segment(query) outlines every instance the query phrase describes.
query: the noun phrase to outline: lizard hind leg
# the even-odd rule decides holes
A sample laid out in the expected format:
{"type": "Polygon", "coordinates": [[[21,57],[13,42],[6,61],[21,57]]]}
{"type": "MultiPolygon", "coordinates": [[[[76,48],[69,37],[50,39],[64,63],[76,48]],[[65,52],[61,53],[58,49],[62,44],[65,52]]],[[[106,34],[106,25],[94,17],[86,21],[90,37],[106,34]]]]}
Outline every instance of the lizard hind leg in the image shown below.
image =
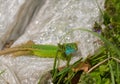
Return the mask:
{"type": "Polygon", "coordinates": [[[26,44],[35,44],[32,40],[29,40],[29,42],[28,40],[26,44]]]}
{"type": "Polygon", "coordinates": [[[30,51],[19,51],[12,53],[13,58],[14,57],[21,56],[25,56],[28,55],[26,56],[30,55],[29,56],[34,54],[30,51]]]}
{"type": "Polygon", "coordinates": [[[31,40],[30,40],[28,41],[27,42],[20,45],[15,46],[17,47],[22,47],[32,45],[36,44],[31,40]]]}

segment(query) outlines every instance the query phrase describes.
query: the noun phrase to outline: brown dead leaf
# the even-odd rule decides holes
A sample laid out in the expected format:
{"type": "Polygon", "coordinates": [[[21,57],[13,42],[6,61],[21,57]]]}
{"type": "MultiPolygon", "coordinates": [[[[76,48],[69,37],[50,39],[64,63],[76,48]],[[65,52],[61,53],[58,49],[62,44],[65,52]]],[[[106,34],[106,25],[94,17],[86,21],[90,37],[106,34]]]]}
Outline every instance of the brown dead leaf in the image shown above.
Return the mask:
{"type": "MultiPolygon", "coordinates": [[[[81,62],[75,67],[71,69],[75,72],[82,71],[86,72],[90,69],[91,65],[87,62],[81,62]]],[[[61,67],[58,68],[59,71],[63,70],[66,66],[63,66],[61,67]]]]}
{"type": "Polygon", "coordinates": [[[85,62],[81,62],[75,67],[71,69],[75,72],[81,71],[81,70],[85,72],[87,72],[91,66],[90,65],[89,63],[85,62]]]}

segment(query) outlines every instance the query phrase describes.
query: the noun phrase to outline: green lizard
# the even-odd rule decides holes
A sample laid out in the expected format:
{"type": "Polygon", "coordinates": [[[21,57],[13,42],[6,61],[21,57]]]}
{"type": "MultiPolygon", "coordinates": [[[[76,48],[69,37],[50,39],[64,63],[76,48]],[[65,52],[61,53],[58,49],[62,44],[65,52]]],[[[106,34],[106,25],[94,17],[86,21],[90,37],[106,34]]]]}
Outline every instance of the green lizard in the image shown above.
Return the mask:
{"type": "Polygon", "coordinates": [[[28,41],[28,42],[19,46],[17,46],[12,48],[8,48],[0,51],[0,55],[11,54],[13,55],[11,56],[15,56],[28,55],[34,55],[40,57],[46,58],[46,57],[50,58],[54,58],[55,57],[57,52],[58,52],[57,56],[62,59],[66,59],[66,61],[69,57],[70,55],[71,57],[72,53],[76,52],[78,50],[77,45],[76,43],[68,43],[58,44],[58,46],[52,45],[44,45],[40,44],[42,45],[38,44],[34,44],[34,42],[30,41],[28,41]]]}

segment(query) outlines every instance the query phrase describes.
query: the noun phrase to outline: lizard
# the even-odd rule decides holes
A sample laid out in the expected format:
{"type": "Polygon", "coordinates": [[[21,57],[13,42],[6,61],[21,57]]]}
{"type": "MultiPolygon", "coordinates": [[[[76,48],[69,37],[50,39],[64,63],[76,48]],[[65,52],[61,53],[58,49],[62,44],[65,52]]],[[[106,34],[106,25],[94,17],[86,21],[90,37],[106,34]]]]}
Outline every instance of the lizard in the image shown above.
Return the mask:
{"type": "Polygon", "coordinates": [[[15,47],[9,48],[4,49],[0,51],[0,55],[12,54],[10,55],[15,56],[29,55],[27,56],[34,55],[39,57],[48,58],[54,58],[57,54],[58,58],[65,59],[67,60],[71,55],[72,57],[72,54],[76,52],[78,49],[77,43],[66,43],[60,44],[59,42],[57,46],[55,45],[38,44],[36,44],[32,41],[28,41],[27,43],[22,44],[15,47]]]}

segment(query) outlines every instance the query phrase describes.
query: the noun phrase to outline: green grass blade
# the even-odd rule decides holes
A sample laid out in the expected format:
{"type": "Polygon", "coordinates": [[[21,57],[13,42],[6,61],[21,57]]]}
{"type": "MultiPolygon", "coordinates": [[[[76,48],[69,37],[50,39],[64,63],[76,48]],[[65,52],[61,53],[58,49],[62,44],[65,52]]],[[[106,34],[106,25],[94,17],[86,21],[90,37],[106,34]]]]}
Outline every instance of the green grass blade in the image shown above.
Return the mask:
{"type": "MultiPolygon", "coordinates": [[[[79,28],[75,28],[77,29],[71,29],[68,33],[67,31],[66,35],[63,35],[66,36],[68,34],[78,30],[83,31],[89,32],[90,33],[94,35],[95,36],[99,37],[105,44],[108,48],[112,48],[120,58],[120,53],[119,49],[115,46],[109,41],[106,39],[101,35],[97,33],[87,29],[79,28]]],[[[63,37],[61,41],[65,38],[66,37],[63,37]]]]}

